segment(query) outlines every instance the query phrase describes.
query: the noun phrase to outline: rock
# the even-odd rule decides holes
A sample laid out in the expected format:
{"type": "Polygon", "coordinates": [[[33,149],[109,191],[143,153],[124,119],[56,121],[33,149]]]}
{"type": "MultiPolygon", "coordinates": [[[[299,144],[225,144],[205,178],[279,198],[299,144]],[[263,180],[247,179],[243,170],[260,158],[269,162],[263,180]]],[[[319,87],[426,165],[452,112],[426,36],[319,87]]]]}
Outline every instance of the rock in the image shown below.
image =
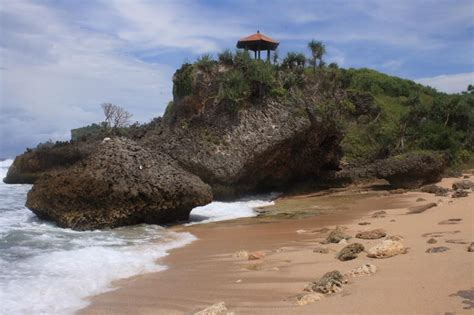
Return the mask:
{"type": "Polygon", "coordinates": [[[329,249],[325,247],[315,247],[317,248],[313,249],[313,252],[316,253],[326,254],[329,253],[329,249]]]}
{"type": "Polygon", "coordinates": [[[387,213],[388,212],[381,210],[383,211],[378,211],[373,213],[372,216],[372,218],[385,218],[385,217],[387,213]]]}
{"type": "Polygon", "coordinates": [[[384,240],[383,242],[373,247],[368,250],[368,257],[375,258],[388,258],[397,255],[406,253],[406,249],[401,242],[397,241],[388,240],[384,240]]]}
{"type": "Polygon", "coordinates": [[[80,230],[87,230],[116,227],[141,223],[160,224],[188,219],[190,211],[195,207],[207,204],[212,201],[211,189],[197,177],[183,170],[165,155],[153,154],[131,140],[123,138],[117,138],[99,145],[98,149],[83,161],[54,175],[43,176],[36,183],[27,195],[26,206],[40,218],[56,222],[58,226],[80,230]],[[140,165],[146,166],[140,170],[140,165]]]}
{"type": "Polygon", "coordinates": [[[463,177],[464,179],[468,179],[471,177],[468,175],[464,175],[463,177]]]}
{"type": "Polygon", "coordinates": [[[363,239],[378,239],[386,236],[388,234],[382,229],[373,229],[375,230],[364,231],[356,234],[356,238],[363,239]]]}
{"type": "Polygon", "coordinates": [[[29,149],[24,153],[16,157],[13,163],[8,170],[7,175],[3,180],[8,184],[33,184],[43,175],[52,173],[70,167],[76,163],[88,157],[91,153],[95,151],[97,146],[101,142],[95,141],[85,142],[63,143],[56,145],[52,144],[47,146],[41,146],[36,149],[29,149]]]}
{"type": "Polygon", "coordinates": [[[420,186],[437,182],[441,179],[447,164],[447,160],[442,154],[434,153],[414,153],[410,153],[391,157],[386,159],[375,161],[374,163],[360,167],[346,168],[336,172],[335,177],[342,182],[357,182],[366,179],[384,179],[388,181],[393,188],[411,189],[420,187],[420,186]]]}
{"type": "Polygon", "coordinates": [[[408,210],[407,214],[418,214],[423,212],[433,207],[435,207],[438,205],[435,203],[428,203],[428,204],[417,206],[415,206],[408,208],[408,210]]]}
{"type": "Polygon", "coordinates": [[[438,224],[443,225],[448,225],[457,224],[461,221],[463,220],[460,218],[451,218],[453,219],[444,220],[438,223],[438,224]]]}
{"type": "Polygon", "coordinates": [[[430,185],[424,186],[420,189],[422,192],[434,194],[437,196],[447,196],[449,193],[449,189],[438,186],[434,184],[432,184],[430,185]]]}
{"type": "Polygon", "coordinates": [[[315,293],[302,294],[298,295],[296,299],[296,304],[301,306],[304,305],[310,304],[321,300],[323,297],[324,296],[320,293],[313,292],[315,293]]]}
{"type": "Polygon", "coordinates": [[[419,202],[426,201],[426,199],[422,198],[418,198],[417,197],[416,202],[419,202]]]}
{"type": "Polygon", "coordinates": [[[262,259],[266,256],[265,252],[261,251],[256,251],[248,254],[248,260],[258,260],[262,259]]]}
{"type": "Polygon", "coordinates": [[[426,251],[426,253],[439,253],[444,252],[449,250],[449,248],[448,247],[440,246],[441,247],[436,247],[428,248],[426,251]]]}
{"type": "Polygon", "coordinates": [[[343,240],[339,241],[340,242],[337,244],[342,245],[344,246],[348,244],[347,240],[345,239],[341,239],[343,240]]]}
{"type": "MultiPolygon", "coordinates": [[[[243,103],[236,104],[241,110],[228,110],[235,107],[226,100],[219,101],[215,98],[210,102],[210,95],[217,95],[223,77],[214,72],[207,74],[202,71],[192,71],[186,79],[190,82],[192,93],[184,97],[174,94],[173,105],[163,119],[163,124],[145,136],[144,141],[147,146],[166,153],[179,162],[183,168],[198,176],[212,187],[216,199],[229,199],[246,194],[270,189],[282,191],[292,188],[296,182],[306,179],[322,177],[324,171],[337,171],[342,153],[340,142],[343,136],[339,129],[320,117],[315,110],[297,102],[290,106],[285,102],[269,97],[261,98],[250,107],[243,103]]],[[[186,66],[176,72],[174,81],[175,89],[180,87],[186,66]]]]}
{"type": "Polygon", "coordinates": [[[444,241],[447,243],[456,244],[468,244],[468,242],[461,239],[448,239],[444,241]]]}
{"type": "Polygon", "coordinates": [[[307,233],[307,231],[303,229],[300,229],[295,232],[298,234],[303,234],[307,233]]]}
{"type": "Polygon", "coordinates": [[[469,252],[474,252],[474,242],[472,242],[469,246],[467,250],[469,252]]]}
{"type": "Polygon", "coordinates": [[[438,241],[434,238],[429,238],[431,239],[427,240],[427,243],[432,244],[436,244],[437,242],[438,241]]]}
{"type": "Polygon", "coordinates": [[[108,141],[113,140],[109,137],[105,137],[102,141],[104,143],[108,141]]]}
{"type": "Polygon", "coordinates": [[[349,245],[348,245],[342,249],[341,250],[338,254],[337,257],[339,260],[344,261],[351,260],[357,258],[358,254],[364,250],[364,246],[362,244],[358,243],[354,243],[349,245]]]}
{"type": "Polygon", "coordinates": [[[457,190],[450,196],[453,198],[467,197],[468,195],[468,191],[462,190],[457,190]]]}
{"type": "Polygon", "coordinates": [[[346,276],[349,277],[355,277],[367,275],[370,275],[376,272],[377,270],[376,266],[372,264],[368,263],[353,269],[346,273],[346,276]]]}
{"type": "Polygon", "coordinates": [[[402,242],[405,239],[402,236],[398,235],[391,235],[393,236],[389,236],[385,239],[389,240],[402,242]]]}
{"type": "Polygon", "coordinates": [[[358,225],[363,225],[361,226],[365,225],[369,225],[372,223],[368,222],[359,222],[358,225]]]}
{"type": "Polygon", "coordinates": [[[324,294],[329,294],[336,293],[342,291],[344,283],[347,283],[347,280],[339,271],[335,270],[325,274],[317,281],[311,283],[306,286],[305,290],[307,291],[318,292],[324,294]]]}
{"type": "Polygon", "coordinates": [[[469,180],[460,180],[462,181],[457,181],[452,184],[453,191],[454,190],[465,190],[474,189],[474,182],[469,180]]]}
{"type": "Polygon", "coordinates": [[[214,304],[198,312],[194,313],[194,315],[219,315],[223,314],[230,315],[227,311],[228,311],[226,307],[224,302],[221,302],[214,304]]]}
{"type": "Polygon", "coordinates": [[[351,238],[351,236],[350,236],[343,232],[343,231],[341,227],[336,227],[336,229],[330,232],[326,240],[327,242],[332,243],[338,243],[342,240],[347,240],[351,238]]]}
{"type": "Polygon", "coordinates": [[[394,188],[415,188],[425,184],[437,182],[442,179],[442,174],[446,168],[447,162],[444,156],[440,154],[430,153],[409,153],[407,154],[393,157],[383,160],[375,162],[373,167],[376,177],[379,178],[386,179],[394,188]]]}
{"type": "Polygon", "coordinates": [[[242,250],[238,251],[233,254],[233,257],[237,258],[241,258],[248,259],[249,255],[248,251],[242,250]]]}

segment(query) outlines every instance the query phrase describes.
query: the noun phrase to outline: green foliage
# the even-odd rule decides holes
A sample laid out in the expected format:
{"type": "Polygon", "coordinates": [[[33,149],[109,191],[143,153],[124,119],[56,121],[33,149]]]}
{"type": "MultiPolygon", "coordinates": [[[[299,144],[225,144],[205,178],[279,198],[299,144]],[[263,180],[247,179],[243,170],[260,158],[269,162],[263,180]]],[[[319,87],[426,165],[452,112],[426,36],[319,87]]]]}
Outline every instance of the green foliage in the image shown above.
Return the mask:
{"type": "Polygon", "coordinates": [[[246,73],[246,77],[250,82],[252,90],[252,95],[256,97],[262,97],[274,86],[275,80],[275,74],[274,67],[270,63],[264,62],[260,60],[256,60],[252,62],[252,66],[247,69],[246,73]]]}
{"type": "Polygon", "coordinates": [[[326,53],[326,49],[325,46],[321,41],[311,40],[308,44],[308,48],[310,49],[312,57],[310,60],[310,64],[313,68],[314,69],[314,73],[316,73],[316,69],[317,67],[321,68],[324,66],[324,62],[322,58],[325,53],[326,53]]]}
{"type": "Polygon", "coordinates": [[[409,96],[413,92],[421,90],[421,86],[412,81],[402,79],[377,72],[377,71],[363,68],[365,69],[350,69],[345,72],[345,74],[350,82],[350,86],[351,88],[370,92],[376,95],[382,94],[395,97],[402,96],[409,96]]]}
{"type": "Polygon", "coordinates": [[[306,63],[306,57],[301,53],[292,52],[288,52],[286,57],[283,59],[282,66],[284,68],[292,70],[304,70],[304,67],[306,63]]]}
{"type": "Polygon", "coordinates": [[[167,106],[165,110],[165,112],[163,116],[164,119],[168,119],[168,118],[172,117],[172,116],[175,111],[174,101],[170,101],[167,106]]]}
{"type": "Polygon", "coordinates": [[[194,66],[191,64],[183,64],[181,68],[176,71],[173,77],[173,96],[175,100],[180,99],[184,97],[192,94],[193,78],[194,66]]]}
{"type": "Polygon", "coordinates": [[[231,50],[230,49],[226,49],[218,55],[218,58],[219,62],[225,65],[233,65],[234,61],[234,56],[231,50]]]}
{"type": "Polygon", "coordinates": [[[234,69],[229,71],[224,74],[220,81],[220,86],[218,94],[218,99],[220,102],[225,101],[230,111],[234,111],[238,110],[239,105],[250,93],[250,88],[248,80],[245,77],[242,71],[238,69],[234,69]]]}
{"type": "Polygon", "coordinates": [[[252,59],[249,52],[245,50],[237,50],[234,56],[234,63],[237,67],[241,69],[245,69],[249,68],[253,60],[252,59]]]}
{"type": "Polygon", "coordinates": [[[200,70],[205,71],[210,71],[212,68],[216,63],[211,54],[204,54],[198,58],[195,64],[200,70]]]}
{"type": "Polygon", "coordinates": [[[93,124],[79,128],[73,129],[71,131],[71,141],[84,141],[90,139],[97,139],[105,137],[107,135],[107,131],[108,129],[106,124],[105,123],[99,124],[93,123],[93,124]]]}

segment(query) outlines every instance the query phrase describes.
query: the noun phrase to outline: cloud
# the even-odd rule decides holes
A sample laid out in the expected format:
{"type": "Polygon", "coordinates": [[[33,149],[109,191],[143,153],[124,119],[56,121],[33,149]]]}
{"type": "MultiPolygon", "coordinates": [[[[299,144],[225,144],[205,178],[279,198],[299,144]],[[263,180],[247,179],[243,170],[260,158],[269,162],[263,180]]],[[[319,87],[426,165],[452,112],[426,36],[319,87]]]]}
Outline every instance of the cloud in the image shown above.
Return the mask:
{"type": "Polygon", "coordinates": [[[415,81],[421,84],[430,86],[440,91],[448,93],[458,93],[467,90],[467,86],[470,84],[474,84],[474,72],[470,72],[468,73],[464,73],[445,75],[441,75],[432,77],[416,79],[415,81]]]}
{"type": "MultiPolygon", "coordinates": [[[[136,120],[145,121],[162,113],[171,97],[171,75],[184,59],[192,60],[204,52],[216,53],[224,48],[234,47],[236,39],[259,30],[281,41],[280,55],[292,50],[307,51],[306,44],[310,39],[323,40],[328,48],[327,62],[334,61],[345,67],[370,66],[410,78],[434,76],[441,73],[465,73],[473,70],[474,62],[469,53],[473,51],[472,32],[474,28],[474,14],[471,0],[414,2],[409,0],[389,1],[362,0],[358,1],[325,1],[303,0],[290,2],[286,0],[267,1],[241,0],[217,1],[200,1],[102,0],[78,1],[0,0],[0,157],[19,153],[27,146],[34,146],[38,141],[68,139],[70,129],[102,120],[100,102],[113,102],[132,112],[136,120]]],[[[459,91],[465,89],[465,82],[450,75],[450,79],[424,78],[433,85],[443,82],[441,89],[447,91],[459,91]]]]}
{"type": "Polygon", "coordinates": [[[145,63],[131,55],[125,53],[127,42],[105,33],[88,31],[71,23],[60,12],[36,3],[25,1],[2,2],[1,12],[2,26],[0,84],[1,115],[0,120],[0,156],[11,155],[27,146],[34,146],[38,141],[55,140],[64,140],[68,138],[70,129],[102,120],[101,110],[99,106],[102,102],[112,102],[124,107],[135,115],[135,119],[145,121],[162,113],[167,103],[171,98],[171,76],[174,70],[172,67],[155,63],[145,63]]]}

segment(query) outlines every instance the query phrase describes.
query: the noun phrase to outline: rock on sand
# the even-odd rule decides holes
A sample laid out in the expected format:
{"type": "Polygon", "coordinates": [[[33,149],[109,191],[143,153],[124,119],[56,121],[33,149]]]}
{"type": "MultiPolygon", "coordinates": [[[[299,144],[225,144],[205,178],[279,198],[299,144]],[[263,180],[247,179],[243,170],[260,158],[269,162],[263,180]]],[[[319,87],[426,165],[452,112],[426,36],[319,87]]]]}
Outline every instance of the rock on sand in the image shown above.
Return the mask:
{"type": "Polygon", "coordinates": [[[368,250],[368,257],[375,258],[387,258],[406,253],[407,249],[404,247],[402,243],[398,241],[388,240],[384,240],[384,241],[368,250]]]}
{"type": "Polygon", "coordinates": [[[364,231],[356,234],[356,238],[365,239],[378,239],[386,236],[388,234],[382,229],[373,229],[375,230],[364,231]]]}

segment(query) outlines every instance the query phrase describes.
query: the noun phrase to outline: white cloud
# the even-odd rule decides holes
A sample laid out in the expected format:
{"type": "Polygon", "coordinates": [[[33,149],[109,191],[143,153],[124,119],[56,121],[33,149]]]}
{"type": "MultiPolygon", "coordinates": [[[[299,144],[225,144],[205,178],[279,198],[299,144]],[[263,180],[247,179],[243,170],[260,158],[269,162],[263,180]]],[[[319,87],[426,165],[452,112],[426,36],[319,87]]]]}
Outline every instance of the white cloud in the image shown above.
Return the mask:
{"type": "Polygon", "coordinates": [[[416,79],[414,81],[424,85],[430,86],[440,91],[448,93],[458,93],[467,90],[467,86],[470,84],[474,84],[474,72],[470,72],[468,73],[464,73],[445,75],[441,75],[432,77],[416,79]]]}
{"type": "Polygon", "coordinates": [[[0,85],[0,156],[9,155],[16,150],[50,139],[63,140],[68,138],[70,129],[102,120],[100,105],[103,102],[113,102],[124,107],[135,115],[135,119],[145,121],[162,113],[167,103],[171,98],[171,74],[175,71],[171,67],[152,63],[146,64],[123,52],[127,46],[127,42],[105,33],[91,32],[75,25],[55,10],[30,2],[11,1],[2,3],[1,10],[2,27],[0,85]]]}

